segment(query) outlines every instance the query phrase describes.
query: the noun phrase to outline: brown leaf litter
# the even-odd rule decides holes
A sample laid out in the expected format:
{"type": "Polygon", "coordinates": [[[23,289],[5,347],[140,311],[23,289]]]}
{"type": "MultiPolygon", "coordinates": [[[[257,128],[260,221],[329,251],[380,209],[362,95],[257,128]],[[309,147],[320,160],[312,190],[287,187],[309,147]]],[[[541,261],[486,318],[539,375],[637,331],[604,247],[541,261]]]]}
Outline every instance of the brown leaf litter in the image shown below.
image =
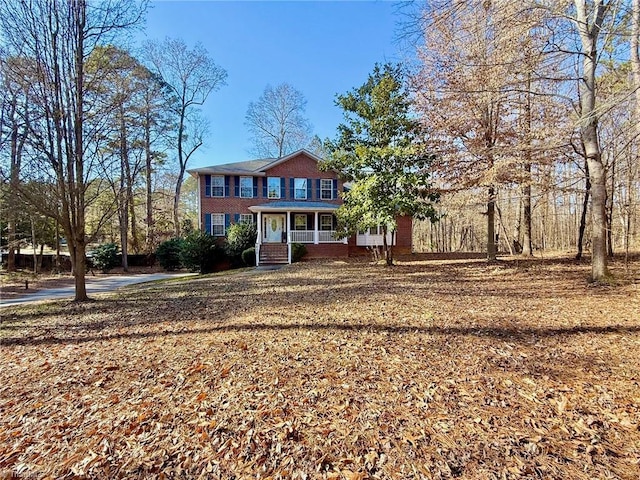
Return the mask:
{"type": "MultiPolygon", "coordinates": [[[[404,257],[391,269],[359,261],[304,262],[275,271],[217,275],[181,282],[134,287],[83,305],[62,301],[2,310],[0,394],[0,475],[38,478],[405,479],[636,479],[640,477],[640,298],[637,278],[605,288],[587,285],[588,265],[565,260],[506,260],[492,266],[478,260],[431,261],[421,257],[404,257]]],[[[630,265],[637,273],[640,262],[630,265]]]]}

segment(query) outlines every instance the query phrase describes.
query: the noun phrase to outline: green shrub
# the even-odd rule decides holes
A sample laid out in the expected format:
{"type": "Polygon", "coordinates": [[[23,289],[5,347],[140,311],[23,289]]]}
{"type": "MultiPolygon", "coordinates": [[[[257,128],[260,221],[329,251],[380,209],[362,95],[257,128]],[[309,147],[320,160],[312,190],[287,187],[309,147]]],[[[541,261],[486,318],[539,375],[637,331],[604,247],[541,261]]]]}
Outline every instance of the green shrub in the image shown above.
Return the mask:
{"type": "Polygon", "coordinates": [[[305,245],[300,243],[294,243],[291,245],[292,251],[292,262],[297,262],[301,260],[307,253],[307,249],[305,245]]]}
{"type": "Polygon", "coordinates": [[[180,252],[181,254],[183,240],[179,238],[174,238],[161,243],[158,247],[156,253],[156,257],[161,267],[168,271],[172,271],[181,268],[180,252]]]}
{"type": "Polygon", "coordinates": [[[255,247],[250,247],[242,252],[242,255],[241,255],[243,263],[247,266],[255,266],[256,264],[256,256],[255,247]]]}
{"type": "Polygon", "coordinates": [[[225,253],[224,249],[217,245],[216,238],[208,233],[198,231],[194,231],[184,238],[180,252],[180,258],[182,265],[192,271],[200,271],[200,273],[209,273],[213,271],[216,264],[225,259],[225,253]]]}
{"type": "Polygon", "coordinates": [[[96,268],[101,270],[103,273],[107,273],[111,269],[115,267],[119,264],[118,259],[118,253],[119,247],[114,243],[107,243],[98,246],[97,248],[93,250],[92,255],[90,260],[92,265],[96,268]]]}
{"type": "Polygon", "coordinates": [[[226,241],[226,251],[228,256],[232,258],[241,256],[243,252],[249,248],[254,247],[257,239],[257,229],[254,223],[241,222],[230,225],[227,230],[226,241]]]}

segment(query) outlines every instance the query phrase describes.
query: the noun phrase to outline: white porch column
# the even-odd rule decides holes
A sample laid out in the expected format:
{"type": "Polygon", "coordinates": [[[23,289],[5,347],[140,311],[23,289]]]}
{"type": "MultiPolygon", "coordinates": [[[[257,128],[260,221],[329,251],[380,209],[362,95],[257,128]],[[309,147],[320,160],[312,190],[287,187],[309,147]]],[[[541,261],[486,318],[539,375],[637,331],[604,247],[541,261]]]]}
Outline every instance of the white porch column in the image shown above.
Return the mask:
{"type": "Polygon", "coordinates": [[[318,211],[314,212],[314,214],[315,218],[314,219],[314,244],[318,244],[319,242],[319,227],[318,222],[319,218],[318,211]]]}
{"type": "Polygon", "coordinates": [[[256,243],[261,245],[262,241],[262,212],[258,210],[257,217],[257,238],[256,243]]]}
{"type": "Polygon", "coordinates": [[[257,215],[257,233],[255,250],[256,260],[256,266],[260,266],[259,259],[260,248],[262,237],[262,212],[258,210],[257,215]]]}
{"type": "Polygon", "coordinates": [[[287,240],[288,262],[290,264],[292,263],[291,232],[291,212],[287,210],[286,214],[286,218],[287,240]]]}

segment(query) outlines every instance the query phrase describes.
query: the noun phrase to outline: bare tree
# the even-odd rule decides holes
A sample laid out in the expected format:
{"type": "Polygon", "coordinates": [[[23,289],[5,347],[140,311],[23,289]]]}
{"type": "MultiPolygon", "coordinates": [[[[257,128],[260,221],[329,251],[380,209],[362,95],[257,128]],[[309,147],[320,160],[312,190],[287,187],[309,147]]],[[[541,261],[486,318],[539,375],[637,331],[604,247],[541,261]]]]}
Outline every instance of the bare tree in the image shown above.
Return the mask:
{"type": "Polygon", "coordinates": [[[85,280],[86,262],[85,254],[87,241],[85,215],[87,204],[86,192],[92,181],[94,155],[100,145],[100,112],[92,110],[92,105],[85,104],[86,91],[91,88],[86,79],[86,61],[98,45],[113,42],[120,32],[140,22],[145,9],[143,5],[124,0],[113,0],[109,2],[98,2],[55,0],[17,0],[13,2],[3,2],[0,6],[0,33],[10,51],[16,56],[24,56],[34,63],[34,101],[41,114],[39,121],[30,123],[30,146],[33,150],[30,171],[53,180],[55,187],[52,198],[45,202],[33,195],[29,200],[45,214],[57,219],[64,230],[67,239],[75,282],[75,301],[87,300],[85,280]]]}
{"type": "Polygon", "coordinates": [[[504,27],[509,23],[512,11],[484,1],[454,2],[431,2],[427,21],[424,26],[424,44],[418,53],[422,64],[414,80],[417,106],[429,135],[432,148],[438,155],[433,167],[439,171],[443,188],[454,190],[466,188],[482,188],[486,191],[487,247],[487,261],[495,261],[497,252],[495,224],[496,214],[497,188],[506,179],[513,180],[513,141],[517,127],[514,112],[514,93],[510,87],[516,82],[513,67],[521,58],[513,33],[504,27]]]}
{"type": "Polygon", "coordinates": [[[9,159],[2,159],[5,164],[3,171],[4,176],[8,177],[7,188],[3,193],[3,200],[7,222],[7,245],[8,249],[7,266],[7,271],[15,271],[15,254],[18,243],[17,238],[17,218],[20,210],[25,207],[19,198],[20,173],[23,153],[28,134],[30,107],[30,84],[27,73],[29,69],[25,59],[17,57],[1,58],[0,74],[2,79],[2,95],[0,133],[0,146],[9,148],[1,148],[0,151],[8,153],[9,159]],[[15,75],[18,71],[21,75],[15,75]]]}
{"type": "Polygon", "coordinates": [[[262,158],[278,158],[310,145],[312,128],[309,120],[304,117],[307,102],[303,94],[288,83],[283,83],[274,87],[268,84],[263,93],[255,103],[250,101],[245,118],[245,124],[250,132],[253,145],[252,153],[262,158]]]}
{"type": "Polygon", "coordinates": [[[175,189],[173,209],[175,235],[180,235],[179,207],[181,190],[188,161],[195,151],[203,145],[206,125],[199,113],[198,107],[202,106],[212,92],[225,85],[227,74],[225,70],[216,64],[202,45],[198,43],[190,50],[182,39],[167,38],[161,42],[146,42],[144,46],[145,55],[153,71],[159,75],[169,88],[175,97],[173,112],[177,123],[175,142],[179,169],[175,189]]]}
{"type": "Polygon", "coordinates": [[[604,22],[606,13],[609,6],[606,1],[596,0],[592,1],[584,0],[574,0],[576,14],[574,21],[582,46],[582,78],[580,82],[580,109],[581,113],[580,122],[581,134],[589,170],[591,187],[592,217],[592,270],[591,277],[593,281],[605,280],[609,275],[607,263],[607,222],[605,209],[607,196],[606,191],[606,172],[598,137],[598,112],[596,108],[596,71],[599,59],[599,38],[604,22]]]}

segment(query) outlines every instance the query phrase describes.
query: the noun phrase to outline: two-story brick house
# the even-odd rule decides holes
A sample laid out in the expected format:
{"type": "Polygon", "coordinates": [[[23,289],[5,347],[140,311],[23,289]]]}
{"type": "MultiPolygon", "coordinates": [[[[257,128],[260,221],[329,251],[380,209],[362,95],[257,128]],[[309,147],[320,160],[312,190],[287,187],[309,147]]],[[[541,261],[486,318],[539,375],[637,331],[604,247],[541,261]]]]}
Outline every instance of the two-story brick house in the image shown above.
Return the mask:
{"type": "MultiPolygon", "coordinates": [[[[335,211],[342,203],[341,193],[344,187],[336,172],[318,170],[318,163],[322,159],[304,149],[278,159],[263,159],[232,163],[188,170],[198,181],[199,213],[199,227],[215,236],[224,237],[229,224],[239,222],[255,222],[258,230],[256,253],[258,264],[291,263],[291,243],[304,243],[307,249],[307,257],[315,258],[332,257],[345,257],[365,250],[366,246],[382,245],[382,238],[375,229],[361,233],[349,239],[335,239],[336,222],[335,211]]],[[[411,251],[411,218],[403,217],[398,223],[398,232],[392,239],[401,250],[411,251]]]]}

